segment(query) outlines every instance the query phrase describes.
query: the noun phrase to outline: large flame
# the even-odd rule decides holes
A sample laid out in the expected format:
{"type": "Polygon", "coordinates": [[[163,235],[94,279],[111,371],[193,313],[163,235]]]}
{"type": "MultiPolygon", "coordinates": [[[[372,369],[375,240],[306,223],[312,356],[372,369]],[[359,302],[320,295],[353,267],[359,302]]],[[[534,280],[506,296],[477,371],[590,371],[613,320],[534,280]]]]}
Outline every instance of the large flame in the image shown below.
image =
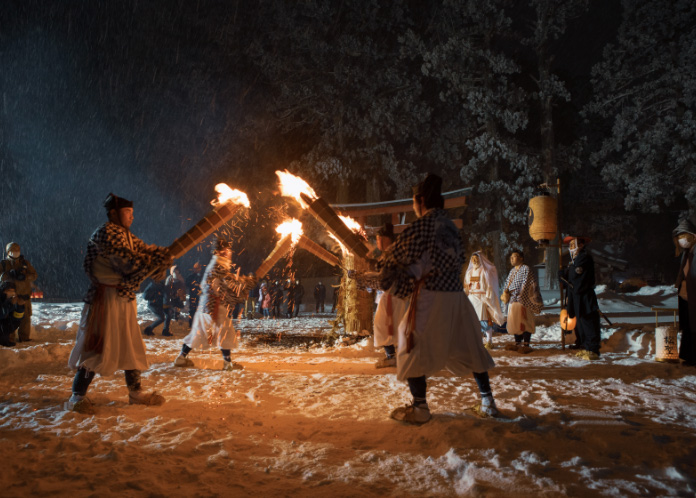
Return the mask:
{"type": "Polygon", "coordinates": [[[240,204],[248,208],[250,205],[247,195],[243,192],[239,190],[230,188],[227,184],[221,183],[216,185],[215,189],[218,194],[218,198],[211,203],[214,205],[219,205],[227,203],[240,204]]]}
{"type": "Polygon", "coordinates": [[[292,239],[293,243],[297,243],[302,235],[303,233],[302,225],[300,221],[296,219],[291,219],[280,224],[275,230],[283,236],[290,234],[292,239]]]}
{"type": "Polygon", "coordinates": [[[302,207],[306,209],[308,205],[302,198],[300,194],[304,194],[312,200],[317,198],[316,194],[306,181],[299,177],[291,174],[286,170],[284,171],[275,171],[279,178],[280,190],[282,196],[293,197],[299,202],[302,207]]]}

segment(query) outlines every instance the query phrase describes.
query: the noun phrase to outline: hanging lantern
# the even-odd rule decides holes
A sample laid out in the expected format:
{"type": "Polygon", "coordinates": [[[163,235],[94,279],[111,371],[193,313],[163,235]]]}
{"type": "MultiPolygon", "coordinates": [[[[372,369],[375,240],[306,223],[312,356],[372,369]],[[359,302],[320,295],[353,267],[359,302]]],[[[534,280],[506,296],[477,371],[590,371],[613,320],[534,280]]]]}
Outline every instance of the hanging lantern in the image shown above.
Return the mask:
{"type": "Polygon", "coordinates": [[[550,196],[549,192],[545,192],[533,198],[529,201],[528,212],[528,220],[529,232],[532,239],[543,245],[547,245],[550,241],[556,237],[557,227],[557,200],[550,196]]]}
{"type": "Polygon", "coordinates": [[[560,323],[562,331],[571,331],[575,329],[576,323],[576,318],[569,318],[567,310],[562,309],[560,315],[560,323]]]}

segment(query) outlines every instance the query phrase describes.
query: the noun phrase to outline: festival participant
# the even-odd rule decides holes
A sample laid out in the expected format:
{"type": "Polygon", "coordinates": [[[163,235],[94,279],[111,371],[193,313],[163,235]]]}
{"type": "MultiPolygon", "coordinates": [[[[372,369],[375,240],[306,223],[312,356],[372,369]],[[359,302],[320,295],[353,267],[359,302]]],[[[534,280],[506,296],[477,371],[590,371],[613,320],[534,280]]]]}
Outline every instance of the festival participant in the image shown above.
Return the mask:
{"type": "Polygon", "coordinates": [[[11,281],[5,281],[0,284],[0,345],[7,347],[12,347],[16,344],[11,341],[11,337],[20,325],[24,316],[25,308],[25,301],[16,294],[16,284],[11,281]]]}
{"type": "Polygon", "coordinates": [[[165,322],[165,316],[163,304],[165,288],[164,281],[150,280],[143,292],[143,298],[147,301],[149,310],[156,316],[156,320],[146,327],[143,332],[147,336],[154,336],[154,328],[165,322]]]}
{"type": "Polygon", "coordinates": [[[6,258],[0,262],[0,282],[10,281],[15,283],[17,296],[24,302],[24,315],[17,331],[18,338],[19,342],[24,342],[31,341],[31,323],[32,309],[31,302],[32,284],[38,277],[37,272],[28,260],[21,253],[20,245],[14,242],[9,242],[6,247],[6,258]]]}
{"type": "Polygon", "coordinates": [[[514,249],[510,255],[510,262],[513,267],[508,276],[501,300],[507,303],[507,332],[514,334],[516,344],[507,346],[506,349],[527,354],[532,351],[530,344],[531,336],[535,331],[535,314],[539,313],[544,305],[535,276],[529,266],[524,263],[524,254],[520,249],[514,249]]]}
{"type": "Polygon", "coordinates": [[[497,411],[491,391],[488,372],[494,365],[493,359],[483,345],[479,335],[480,325],[475,311],[463,290],[461,273],[464,257],[459,231],[444,211],[444,199],[441,194],[442,178],[431,174],[414,188],[413,207],[418,218],[395,241],[391,250],[386,253],[384,267],[380,273],[381,287],[396,297],[409,300],[409,307],[398,328],[397,376],[398,380],[407,380],[413,398],[412,405],[395,409],[390,415],[394,419],[419,425],[430,420],[431,416],[426,399],[426,378],[445,368],[459,376],[473,374],[479,387],[482,401],[478,411],[485,415],[496,415],[497,411]]]}
{"type": "Polygon", "coordinates": [[[301,283],[299,279],[296,279],[294,285],[294,317],[298,317],[299,312],[301,307],[304,295],[304,287],[301,283]]]}
{"type": "Polygon", "coordinates": [[[600,322],[598,301],[594,290],[595,284],[595,271],[593,258],[584,247],[591,240],[585,237],[568,236],[563,239],[564,244],[569,244],[569,251],[571,260],[568,267],[562,274],[562,284],[566,286],[568,294],[567,311],[569,319],[576,318],[575,332],[580,351],[575,355],[589,361],[598,360],[600,353],[600,322]]]}
{"type": "Polygon", "coordinates": [[[240,277],[231,273],[231,251],[229,242],[223,239],[218,239],[215,247],[213,256],[205,271],[201,285],[201,293],[199,305],[195,315],[190,333],[185,337],[181,352],[174,362],[175,367],[190,367],[194,364],[187,356],[195,348],[201,346],[208,347],[213,346],[219,348],[224,360],[223,371],[241,370],[243,366],[231,360],[231,349],[237,346],[237,333],[233,325],[233,321],[227,319],[230,310],[246,298],[242,291],[246,288],[250,288],[254,282],[250,277],[240,277]]]}
{"type": "Polygon", "coordinates": [[[696,228],[691,221],[685,219],[680,221],[672,233],[677,249],[677,255],[681,254],[681,262],[675,285],[678,290],[678,299],[679,321],[681,332],[681,340],[679,354],[685,365],[696,366],[696,252],[694,248],[696,244],[696,228]]]}
{"type": "MultiPolygon", "coordinates": [[[[376,298],[377,304],[374,320],[374,344],[376,348],[383,347],[386,356],[375,363],[376,368],[385,368],[396,367],[396,330],[406,311],[407,301],[382,290],[378,290],[376,298]]],[[[383,268],[387,252],[393,244],[395,237],[392,223],[385,223],[380,229],[376,236],[377,248],[381,253],[374,270],[379,271],[383,268]]],[[[364,288],[368,287],[378,288],[380,284],[376,279],[370,278],[370,273],[364,274],[355,274],[349,271],[349,276],[354,277],[358,282],[359,287],[364,288]]]]}
{"type": "Polygon", "coordinates": [[[106,376],[111,375],[117,370],[124,370],[130,404],[161,405],[165,398],[153,392],[145,393],[141,387],[141,371],[148,366],[144,345],[137,319],[137,309],[135,294],[141,283],[151,272],[170,264],[172,259],[167,248],[146,244],[129,232],[133,219],[133,202],[110,193],[104,204],[108,215],[108,222],[98,228],[89,240],[83,266],[91,281],[91,285],[87,293],[75,345],[69,357],[69,366],[77,370],[72,387],[72,395],[65,408],[84,413],[93,412],[92,404],[85,395],[96,373],[106,376]]]}
{"type": "Polygon", "coordinates": [[[480,250],[471,255],[464,281],[464,289],[478,316],[482,326],[482,330],[486,333],[487,339],[486,345],[487,349],[492,349],[493,345],[492,341],[493,333],[492,323],[502,325],[504,321],[499,302],[498,281],[498,275],[495,266],[484,256],[480,250]]]}

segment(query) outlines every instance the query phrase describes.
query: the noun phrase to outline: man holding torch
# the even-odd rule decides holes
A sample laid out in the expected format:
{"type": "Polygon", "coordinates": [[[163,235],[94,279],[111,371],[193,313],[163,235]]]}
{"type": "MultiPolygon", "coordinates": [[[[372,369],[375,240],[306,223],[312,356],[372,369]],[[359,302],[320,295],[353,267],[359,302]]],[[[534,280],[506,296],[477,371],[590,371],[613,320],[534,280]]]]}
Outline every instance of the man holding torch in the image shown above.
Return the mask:
{"type": "Polygon", "coordinates": [[[96,373],[103,375],[111,375],[118,370],[124,370],[130,404],[161,405],[165,399],[154,392],[145,393],[142,389],[140,379],[141,371],[148,367],[144,344],[137,319],[137,310],[135,294],[143,280],[151,273],[170,264],[172,258],[167,248],[146,244],[131,233],[130,228],[133,221],[133,202],[110,193],[104,203],[109,221],[97,229],[89,240],[83,266],[91,281],[91,285],[85,298],[85,303],[75,345],[69,357],[69,365],[77,371],[73,382],[71,399],[65,404],[66,409],[89,414],[93,411],[92,403],[85,397],[89,386],[96,373]]]}
{"type": "Polygon", "coordinates": [[[195,364],[187,356],[195,348],[201,346],[209,347],[213,346],[219,348],[223,357],[223,371],[242,370],[243,366],[231,360],[231,349],[237,346],[237,334],[231,320],[227,319],[228,313],[237,303],[244,302],[247,292],[256,282],[255,277],[239,277],[231,273],[232,262],[231,257],[232,252],[228,240],[218,239],[215,247],[213,256],[202,278],[200,299],[193,320],[191,331],[184,339],[181,352],[174,362],[175,367],[190,367],[195,364]]]}

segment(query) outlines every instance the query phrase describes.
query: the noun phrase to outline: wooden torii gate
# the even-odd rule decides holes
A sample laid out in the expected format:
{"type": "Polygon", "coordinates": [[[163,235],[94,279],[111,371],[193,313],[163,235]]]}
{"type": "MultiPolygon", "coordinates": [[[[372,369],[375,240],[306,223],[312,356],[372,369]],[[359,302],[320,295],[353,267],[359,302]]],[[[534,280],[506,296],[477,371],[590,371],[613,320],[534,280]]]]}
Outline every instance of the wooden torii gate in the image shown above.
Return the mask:
{"type": "MultiPolygon", "coordinates": [[[[413,202],[412,198],[372,203],[348,204],[333,204],[332,207],[340,213],[351,217],[355,219],[365,228],[368,235],[380,228],[378,227],[368,227],[366,224],[368,216],[372,216],[391,215],[391,221],[394,226],[395,233],[399,233],[405,229],[408,224],[405,222],[406,214],[413,211],[413,202]]],[[[461,207],[467,206],[467,199],[471,194],[473,189],[469,187],[447,192],[442,194],[445,200],[445,209],[461,207]]],[[[462,229],[462,223],[461,219],[454,219],[453,221],[458,228],[462,229]]]]}
{"type": "MultiPolygon", "coordinates": [[[[373,301],[372,294],[358,289],[355,280],[347,278],[347,271],[352,270],[366,270],[366,262],[350,254],[345,256],[343,262],[344,274],[342,280],[342,303],[339,307],[345,319],[345,326],[346,332],[358,334],[371,333],[373,326],[373,301]]],[[[395,233],[399,233],[407,227],[406,214],[413,211],[413,198],[406,198],[397,200],[373,203],[349,204],[333,204],[332,207],[338,212],[356,219],[365,229],[366,233],[374,235],[380,228],[366,226],[368,216],[375,216],[390,215],[395,233]]],[[[442,194],[445,200],[444,209],[462,207],[467,206],[467,197],[471,195],[473,188],[463,188],[442,194]]],[[[463,228],[461,219],[452,220],[459,229],[463,228]]]]}

